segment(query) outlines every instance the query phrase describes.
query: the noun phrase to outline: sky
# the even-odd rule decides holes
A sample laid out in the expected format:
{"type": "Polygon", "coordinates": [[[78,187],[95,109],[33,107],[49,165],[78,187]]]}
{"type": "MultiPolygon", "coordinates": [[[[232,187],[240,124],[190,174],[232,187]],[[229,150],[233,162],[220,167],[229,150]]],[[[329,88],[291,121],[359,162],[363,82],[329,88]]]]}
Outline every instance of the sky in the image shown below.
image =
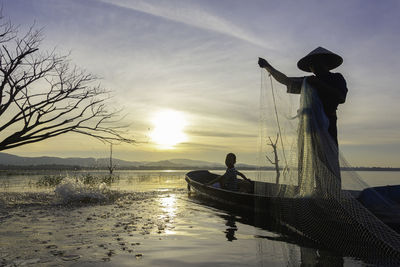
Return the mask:
{"type": "MultiPolygon", "coordinates": [[[[129,130],[138,143],[133,145],[120,144],[114,147],[114,157],[135,161],[151,161],[179,158],[223,162],[227,152],[236,152],[239,162],[254,164],[257,160],[259,147],[260,107],[260,70],[257,64],[258,57],[264,57],[276,68],[289,76],[305,76],[296,66],[297,61],[320,45],[342,56],[345,63],[333,71],[342,73],[346,79],[349,90],[346,103],[339,106],[338,119],[340,150],[352,166],[387,166],[400,167],[400,122],[398,72],[400,68],[400,16],[400,2],[396,0],[378,1],[370,0],[306,1],[228,0],[211,1],[171,0],[3,0],[3,16],[20,27],[21,32],[34,23],[39,28],[43,28],[44,39],[42,43],[42,50],[55,48],[61,53],[71,52],[70,59],[74,64],[101,78],[101,85],[113,91],[112,106],[122,107],[130,124],[129,130]]],[[[108,147],[95,139],[73,133],[2,152],[24,156],[103,157],[108,156],[108,147]]],[[[274,82],[277,91],[284,92],[286,88],[274,82]]],[[[293,101],[294,109],[298,103],[293,101]]]]}

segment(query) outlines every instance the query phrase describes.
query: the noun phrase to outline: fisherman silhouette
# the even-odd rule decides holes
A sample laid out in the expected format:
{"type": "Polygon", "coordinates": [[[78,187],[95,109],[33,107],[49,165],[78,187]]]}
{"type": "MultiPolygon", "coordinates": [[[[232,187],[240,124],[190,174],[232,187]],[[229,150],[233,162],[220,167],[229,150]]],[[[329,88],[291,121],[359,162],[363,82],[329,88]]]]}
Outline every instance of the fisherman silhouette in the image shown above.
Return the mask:
{"type": "Polygon", "coordinates": [[[311,72],[315,74],[313,75],[305,77],[288,77],[274,68],[263,58],[259,58],[258,64],[261,68],[265,68],[277,81],[287,86],[287,92],[293,94],[300,94],[303,81],[306,77],[308,83],[317,90],[318,95],[321,101],[326,115],[329,120],[329,126],[328,131],[336,144],[338,146],[337,129],[337,116],[336,111],[339,104],[343,104],[345,102],[348,89],[344,77],[339,73],[332,73],[331,70],[342,64],[343,60],[340,56],[322,47],[318,47],[307,55],[301,59],[297,63],[298,68],[306,72],[311,72]]]}
{"type": "Polygon", "coordinates": [[[329,197],[339,197],[341,188],[341,178],[339,162],[337,130],[337,116],[336,112],[338,105],[345,102],[348,90],[344,77],[339,73],[333,73],[329,71],[342,64],[343,60],[340,56],[322,47],[318,47],[303,58],[299,60],[297,64],[298,68],[306,72],[312,72],[314,75],[302,77],[289,77],[274,68],[264,58],[259,58],[258,64],[261,68],[265,68],[277,81],[287,86],[287,92],[293,94],[302,94],[300,111],[298,135],[298,176],[299,194],[305,196],[315,193],[320,196],[329,197]],[[314,191],[314,185],[312,177],[314,177],[316,185],[316,191],[314,191]]]}

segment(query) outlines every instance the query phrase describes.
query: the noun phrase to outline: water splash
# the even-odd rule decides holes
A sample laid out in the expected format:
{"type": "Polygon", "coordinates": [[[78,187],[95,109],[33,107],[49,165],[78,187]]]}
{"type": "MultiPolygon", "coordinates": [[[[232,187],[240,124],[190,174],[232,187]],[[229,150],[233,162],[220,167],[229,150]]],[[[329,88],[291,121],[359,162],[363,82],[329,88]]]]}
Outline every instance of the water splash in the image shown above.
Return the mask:
{"type": "Polygon", "coordinates": [[[64,204],[73,203],[103,203],[108,202],[113,199],[115,199],[115,195],[119,192],[111,191],[105,183],[101,183],[98,185],[90,185],[84,184],[81,180],[69,177],[66,177],[55,189],[54,191],[59,200],[64,204]]]}

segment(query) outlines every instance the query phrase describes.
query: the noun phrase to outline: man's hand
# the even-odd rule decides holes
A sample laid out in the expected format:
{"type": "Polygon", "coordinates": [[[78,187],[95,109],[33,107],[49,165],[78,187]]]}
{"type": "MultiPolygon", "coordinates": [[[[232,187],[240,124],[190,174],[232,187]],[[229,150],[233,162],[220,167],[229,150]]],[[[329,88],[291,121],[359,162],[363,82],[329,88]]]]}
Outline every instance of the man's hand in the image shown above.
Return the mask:
{"type": "Polygon", "coordinates": [[[261,68],[269,68],[271,66],[265,59],[261,58],[259,58],[258,63],[261,68]]]}
{"type": "Polygon", "coordinates": [[[281,83],[285,85],[289,85],[291,83],[291,79],[290,79],[284,74],[277,70],[264,59],[263,58],[259,58],[258,63],[261,68],[265,68],[274,79],[281,83]]]}

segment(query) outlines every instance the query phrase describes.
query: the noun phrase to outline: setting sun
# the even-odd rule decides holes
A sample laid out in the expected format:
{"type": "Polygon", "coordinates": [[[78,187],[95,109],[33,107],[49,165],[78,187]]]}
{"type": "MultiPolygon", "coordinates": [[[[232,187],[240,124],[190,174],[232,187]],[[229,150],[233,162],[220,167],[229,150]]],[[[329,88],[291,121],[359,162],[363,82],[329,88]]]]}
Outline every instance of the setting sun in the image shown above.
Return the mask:
{"type": "Polygon", "coordinates": [[[156,114],[152,120],[154,128],[151,134],[151,138],[160,148],[165,149],[171,149],[177,144],[188,140],[183,130],[186,125],[186,121],[182,113],[176,111],[170,110],[166,111],[162,111],[156,114]]]}

